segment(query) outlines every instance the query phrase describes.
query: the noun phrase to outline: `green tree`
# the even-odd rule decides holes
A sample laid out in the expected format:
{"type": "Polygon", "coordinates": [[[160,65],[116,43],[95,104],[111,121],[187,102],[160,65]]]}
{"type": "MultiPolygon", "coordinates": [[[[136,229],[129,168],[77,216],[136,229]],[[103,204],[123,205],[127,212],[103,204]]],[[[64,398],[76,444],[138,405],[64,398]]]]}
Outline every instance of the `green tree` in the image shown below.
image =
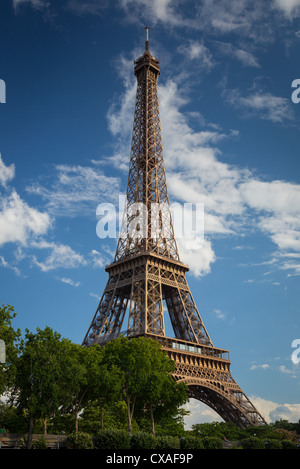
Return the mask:
{"type": "Polygon", "coordinates": [[[199,438],[208,437],[212,437],[223,438],[224,436],[222,431],[218,422],[213,422],[211,423],[205,423],[192,425],[192,429],[196,436],[201,437],[199,438]]]}
{"type": "Polygon", "coordinates": [[[122,375],[120,371],[117,366],[112,365],[109,370],[107,364],[103,362],[104,355],[101,353],[101,359],[97,365],[93,370],[89,370],[93,374],[91,377],[91,391],[93,399],[95,399],[98,404],[100,412],[100,426],[102,431],[104,428],[104,410],[105,406],[109,404],[118,402],[121,394],[121,377],[122,375]]]}
{"type": "Polygon", "coordinates": [[[40,419],[44,421],[56,412],[60,405],[62,405],[65,394],[65,370],[64,363],[66,359],[66,350],[69,342],[65,339],[61,339],[61,335],[47,327],[43,330],[38,328],[36,333],[34,334],[26,330],[25,337],[20,346],[20,355],[16,362],[16,375],[15,384],[12,394],[12,400],[18,409],[26,411],[29,421],[27,448],[32,448],[32,434],[35,422],[40,419]]]}
{"type": "Polygon", "coordinates": [[[192,430],[198,437],[202,437],[206,436],[215,437],[223,439],[225,438],[229,440],[239,440],[248,436],[247,431],[238,427],[235,423],[230,421],[228,422],[214,422],[210,423],[196,424],[192,426],[192,430]]]}
{"type": "MultiPolygon", "coordinates": [[[[167,368],[161,367],[163,368],[154,371],[154,373],[150,374],[143,399],[145,399],[147,408],[149,409],[151,422],[151,430],[154,436],[156,433],[156,422],[166,420],[170,421],[170,418],[177,416],[179,407],[188,401],[187,386],[184,382],[178,383],[175,381],[167,368]]],[[[162,355],[166,355],[163,352],[162,355]]],[[[173,361],[172,363],[172,369],[173,367],[173,361]]]]}
{"type": "Polygon", "coordinates": [[[127,406],[128,426],[129,433],[132,433],[132,421],[136,405],[141,408],[146,406],[149,410],[152,427],[152,432],[155,433],[155,412],[165,410],[169,412],[186,401],[185,385],[177,385],[170,374],[174,369],[174,364],[162,350],[160,344],[156,341],[142,337],[135,338],[130,340],[124,337],[121,337],[107,344],[105,348],[105,361],[110,368],[114,364],[120,371],[121,386],[122,394],[127,406]]]}
{"type": "Polygon", "coordinates": [[[103,409],[106,404],[119,397],[121,390],[120,373],[117,367],[113,365],[108,369],[107,365],[104,361],[104,350],[98,345],[87,347],[75,344],[71,344],[68,351],[69,361],[69,369],[65,371],[68,378],[68,382],[66,386],[68,395],[67,404],[63,409],[67,412],[72,413],[75,419],[75,426],[74,431],[78,433],[79,414],[92,401],[98,403],[100,414],[100,425],[103,430],[104,424],[103,417],[104,413],[103,409]]]}
{"type": "Polygon", "coordinates": [[[116,367],[120,370],[121,386],[121,392],[127,407],[128,431],[130,434],[132,431],[132,421],[137,399],[141,390],[146,384],[149,371],[150,362],[145,341],[145,339],[140,337],[129,341],[126,337],[120,337],[106,344],[105,349],[105,362],[108,364],[109,368],[116,367]]]}
{"type": "MultiPolygon", "coordinates": [[[[104,429],[112,429],[116,428],[124,430],[127,430],[127,407],[125,401],[121,398],[120,402],[113,399],[103,406],[103,413],[104,429]]],[[[102,430],[101,425],[101,413],[98,401],[91,401],[85,406],[84,410],[80,413],[79,422],[79,431],[86,432],[92,434],[98,434],[102,430]]],[[[133,432],[139,429],[137,423],[133,420],[133,432]]]]}
{"type": "Polygon", "coordinates": [[[165,435],[176,436],[180,438],[184,436],[185,431],[184,430],[184,417],[190,414],[190,412],[183,408],[179,408],[174,415],[171,415],[166,412],[161,415],[157,418],[156,430],[158,435],[165,435]]]}
{"type": "Polygon", "coordinates": [[[68,368],[66,371],[65,379],[66,383],[66,399],[62,411],[68,414],[72,414],[74,418],[74,433],[78,432],[78,415],[92,398],[91,389],[91,377],[94,369],[101,360],[102,355],[100,347],[84,347],[80,345],[71,343],[68,348],[67,352],[68,358],[68,368]]]}
{"type": "Polygon", "coordinates": [[[21,336],[21,332],[20,329],[15,330],[12,326],[12,321],[16,316],[16,314],[13,307],[8,305],[2,305],[0,308],[0,339],[5,347],[3,351],[3,363],[0,361],[0,396],[5,393],[12,384],[14,380],[15,371],[15,364],[18,354],[19,341],[21,336]]]}
{"type": "Polygon", "coordinates": [[[12,406],[7,403],[0,403],[0,428],[5,430],[9,433],[25,433],[28,428],[28,420],[24,412],[12,406]]]}

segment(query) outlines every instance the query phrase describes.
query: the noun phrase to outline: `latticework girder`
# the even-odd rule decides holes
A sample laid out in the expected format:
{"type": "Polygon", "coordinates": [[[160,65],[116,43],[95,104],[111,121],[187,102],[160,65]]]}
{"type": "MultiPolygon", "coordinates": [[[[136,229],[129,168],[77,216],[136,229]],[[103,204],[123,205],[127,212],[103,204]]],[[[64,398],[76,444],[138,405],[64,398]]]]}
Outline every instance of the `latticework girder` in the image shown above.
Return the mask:
{"type": "Polygon", "coordinates": [[[180,260],[175,238],[167,189],[160,121],[157,82],[160,71],[159,63],[150,53],[146,41],[146,51],[135,63],[135,74],[137,78],[137,88],[126,201],[122,226],[113,263],[106,267],[109,278],[96,312],[84,339],[83,344],[87,346],[97,343],[103,345],[122,334],[131,337],[143,336],[153,338],[161,343],[163,348],[175,362],[174,380],[187,382],[189,395],[205,403],[215,410],[225,420],[231,420],[242,426],[262,424],[264,420],[231,376],[228,352],[214,347],[201,318],[186,279],[188,268],[180,260]],[[175,337],[174,339],[166,337],[165,310],[167,310],[175,337]]]}

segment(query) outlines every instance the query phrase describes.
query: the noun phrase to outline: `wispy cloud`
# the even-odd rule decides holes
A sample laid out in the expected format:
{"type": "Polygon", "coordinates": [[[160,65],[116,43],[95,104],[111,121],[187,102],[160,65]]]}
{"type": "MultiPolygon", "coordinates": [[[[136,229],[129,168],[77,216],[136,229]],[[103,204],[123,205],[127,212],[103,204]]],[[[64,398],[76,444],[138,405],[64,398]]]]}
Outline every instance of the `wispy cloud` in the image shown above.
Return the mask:
{"type": "Polygon", "coordinates": [[[0,233],[0,246],[6,243],[20,243],[25,245],[29,240],[37,236],[45,234],[51,226],[52,222],[50,217],[47,213],[43,213],[34,208],[30,207],[26,202],[22,200],[14,189],[9,196],[3,196],[0,202],[0,224],[1,228],[0,233]]]}
{"type": "Polygon", "coordinates": [[[279,9],[280,10],[290,19],[295,17],[300,16],[300,0],[273,0],[273,5],[274,7],[279,9]]]}
{"type": "Polygon", "coordinates": [[[9,165],[11,166],[6,166],[2,159],[1,154],[0,155],[0,184],[4,187],[6,187],[8,182],[14,179],[15,175],[15,165],[13,164],[9,165]]]}
{"type": "Polygon", "coordinates": [[[17,275],[19,276],[20,274],[20,270],[16,267],[7,262],[3,256],[0,256],[0,266],[11,270],[17,275]]]}
{"type": "Polygon", "coordinates": [[[269,369],[270,367],[270,365],[268,364],[262,364],[260,365],[253,365],[249,368],[252,370],[259,369],[269,369]]]}
{"type": "Polygon", "coordinates": [[[252,402],[258,410],[263,415],[267,422],[274,422],[277,420],[283,419],[287,420],[291,422],[295,422],[299,420],[300,416],[300,404],[292,404],[288,403],[284,404],[277,403],[273,401],[264,399],[257,396],[249,396],[252,402]]]}
{"type": "MultiPolygon", "coordinates": [[[[261,414],[268,423],[274,422],[277,420],[284,419],[293,422],[297,422],[300,417],[300,404],[289,404],[291,403],[282,404],[253,395],[249,396],[249,397],[254,406],[261,414]]],[[[194,424],[213,422],[222,422],[223,420],[219,415],[206,405],[194,399],[190,399],[188,403],[183,407],[191,413],[184,419],[186,429],[191,429],[194,424]]]]}
{"type": "MultiPolygon", "coordinates": [[[[188,91],[183,84],[181,88],[171,79],[159,85],[160,106],[168,185],[171,201],[199,203],[204,203],[205,240],[199,249],[186,251],[179,238],[178,243],[183,261],[187,263],[195,275],[200,276],[209,273],[211,266],[217,258],[213,245],[214,236],[237,236],[245,234],[249,227],[267,236],[281,252],[288,250],[300,253],[300,186],[282,181],[263,181],[250,169],[228,164],[222,160],[222,154],[219,148],[220,142],[238,137],[238,131],[230,129],[226,132],[214,123],[207,123],[202,117],[197,122],[191,120],[190,113],[182,111],[189,104],[188,91]]],[[[290,106],[285,99],[260,93],[244,98],[236,91],[230,95],[231,102],[251,111],[256,117],[268,119],[277,124],[292,118],[290,106]]],[[[116,123],[110,130],[122,140],[130,141],[131,130],[128,126],[134,101],[134,82],[128,80],[129,67],[124,59],[124,92],[121,97],[122,109],[111,108],[108,121],[116,123]]],[[[119,163],[119,152],[113,154],[110,161],[119,163]]],[[[123,158],[124,168],[128,168],[128,158],[124,159],[125,151],[123,158]]]]}
{"type": "Polygon", "coordinates": [[[87,265],[87,262],[84,256],[74,251],[70,246],[62,244],[57,244],[53,242],[41,241],[31,243],[31,247],[36,249],[50,251],[50,254],[45,257],[42,261],[38,260],[36,255],[32,255],[32,260],[33,264],[40,268],[44,272],[51,271],[57,269],[71,269],[87,265]]]}
{"type": "Polygon", "coordinates": [[[71,286],[73,286],[77,288],[79,285],[80,287],[80,282],[74,282],[72,279],[63,277],[64,278],[58,278],[58,280],[71,286]]]}
{"type": "Polygon", "coordinates": [[[127,21],[135,22],[135,24],[146,22],[154,25],[158,23],[173,28],[187,28],[209,32],[211,35],[216,34],[220,35],[230,33],[246,37],[253,41],[270,40],[270,34],[267,11],[270,13],[269,9],[257,0],[245,0],[242,2],[239,0],[206,0],[196,3],[190,1],[187,7],[187,2],[182,0],[174,3],[170,0],[122,0],[118,3],[126,16],[127,21]]]}
{"type": "MultiPolygon", "coordinates": [[[[235,129],[221,129],[218,123],[206,122],[197,110],[193,110],[189,98],[190,88],[182,80],[180,89],[175,80],[169,79],[159,84],[159,94],[168,186],[171,201],[204,203],[205,209],[205,238],[200,249],[185,251],[183,242],[178,242],[183,261],[189,264],[196,276],[208,274],[217,257],[214,245],[214,237],[244,235],[249,227],[269,238],[281,253],[300,252],[300,212],[298,200],[299,186],[277,181],[263,181],[249,169],[226,163],[220,150],[221,142],[236,138],[240,133],[235,129]]],[[[90,166],[59,165],[55,167],[55,178],[40,180],[27,187],[28,193],[38,195],[45,203],[46,214],[36,213],[36,224],[30,225],[34,234],[44,234],[50,225],[50,216],[66,216],[95,215],[96,206],[103,201],[115,201],[121,190],[121,178],[107,176],[103,170],[108,164],[127,173],[136,85],[132,72],[132,61],[136,56],[135,50],[127,57],[121,54],[115,62],[123,81],[124,91],[109,109],[107,116],[109,128],[116,142],[112,154],[92,161],[90,166]],[[39,220],[45,223],[38,225],[39,220]]],[[[148,14],[153,23],[201,28],[206,31],[222,33],[231,32],[242,38],[248,34],[254,46],[246,49],[247,41],[230,44],[219,39],[215,46],[244,65],[259,68],[259,62],[255,54],[257,41],[269,33],[269,21],[263,29],[266,8],[256,1],[205,1],[191,10],[183,8],[183,2],[136,0],[120,0],[117,7],[125,13],[127,19],[148,14]],[[201,13],[201,24],[197,19],[201,13]]],[[[249,91],[246,95],[238,89],[230,89],[226,87],[223,97],[244,117],[267,120],[276,125],[290,123],[295,115],[288,99],[259,90],[249,91]]],[[[215,66],[215,58],[204,40],[185,41],[180,50],[188,59],[202,64],[209,70],[215,66]]],[[[299,270],[299,262],[287,256],[273,265],[295,275],[299,270]]],[[[29,227],[25,228],[7,236],[8,240],[27,239],[29,227]]],[[[2,167],[3,182],[11,180],[14,174],[14,166],[2,167]]],[[[101,2],[86,2],[91,13],[101,7],[101,2]]],[[[299,5],[295,0],[288,4],[292,12],[299,5]]],[[[80,4],[74,0],[68,2],[69,7],[77,8],[80,4]]],[[[101,266],[104,261],[100,255],[93,260],[101,266]]],[[[51,258],[44,264],[44,269],[51,268],[51,258]]],[[[29,206],[26,221],[33,214],[29,206]]],[[[278,0],[277,7],[282,7],[282,3],[278,0]]]]}
{"type": "Polygon", "coordinates": [[[12,0],[12,2],[15,13],[18,13],[21,7],[25,6],[29,6],[35,10],[42,11],[46,11],[50,6],[50,1],[44,0],[12,0]]]}
{"type": "Polygon", "coordinates": [[[103,268],[108,261],[107,257],[102,253],[101,253],[95,249],[91,251],[90,256],[93,267],[98,268],[103,268]]]}
{"type": "Polygon", "coordinates": [[[227,56],[231,59],[238,60],[244,67],[248,67],[261,68],[258,59],[249,50],[245,50],[237,46],[227,42],[217,41],[216,45],[219,53],[221,53],[223,57],[227,56]]]}
{"type": "Polygon", "coordinates": [[[289,99],[278,96],[275,96],[268,92],[262,92],[256,91],[244,97],[239,89],[227,89],[222,93],[228,103],[234,107],[239,113],[240,117],[245,118],[257,118],[280,124],[294,121],[295,115],[289,99]]]}
{"type": "Polygon", "coordinates": [[[26,188],[27,192],[41,197],[46,203],[45,208],[47,212],[56,216],[72,217],[77,216],[95,215],[98,204],[111,201],[116,201],[118,197],[120,181],[119,178],[106,176],[100,167],[94,166],[81,166],[57,165],[55,168],[56,173],[49,182],[36,182],[26,188]]]}
{"type": "Polygon", "coordinates": [[[236,58],[245,66],[259,68],[260,66],[257,59],[256,59],[254,55],[247,51],[240,49],[236,49],[234,52],[236,58]]]}
{"type": "Polygon", "coordinates": [[[194,40],[190,40],[187,45],[183,45],[179,46],[178,50],[182,55],[186,56],[189,60],[193,61],[195,67],[195,62],[200,66],[202,70],[208,72],[214,67],[215,63],[212,54],[208,48],[201,42],[194,40]]]}
{"type": "Polygon", "coordinates": [[[213,313],[215,314],[218,319],[224,320],[226,318],[226,314],[220,310],[218,309],[214,309],[213,313]]]}

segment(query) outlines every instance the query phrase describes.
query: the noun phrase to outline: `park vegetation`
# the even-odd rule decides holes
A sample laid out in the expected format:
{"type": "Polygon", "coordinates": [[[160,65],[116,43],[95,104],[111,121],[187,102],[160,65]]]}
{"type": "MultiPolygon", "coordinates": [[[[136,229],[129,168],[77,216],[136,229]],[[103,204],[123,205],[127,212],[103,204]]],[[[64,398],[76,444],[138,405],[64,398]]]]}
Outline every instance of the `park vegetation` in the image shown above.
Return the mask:
{"type": "Polygon", "coordinates": [[[223,447],[224,440],[236,441],[235,446],[248,449],[271,448],[297,448],[300,425],[282,421],[267,426],[242,429],[230,422],[194,425],[190,431],[184,431],[184,417],[187,413],[182,407],[188,400],[186,383],[178,383],[171,377],[175,366],[156,341],[141,337],[130,339],[121,336],[102,347],[95,345],[87,347],[73,343],[48,327],[35,332],[15,330],[12,323],[16,315],[13,307],[0,304],[0,337],[6,344],[6,363],[0,363],[0,430],[10,433],[27,434],[25,448],[45,448],[45,440],[33,441],[33,434],[66,434],[69,448],[124,449],[218,449],[223,447]]]}

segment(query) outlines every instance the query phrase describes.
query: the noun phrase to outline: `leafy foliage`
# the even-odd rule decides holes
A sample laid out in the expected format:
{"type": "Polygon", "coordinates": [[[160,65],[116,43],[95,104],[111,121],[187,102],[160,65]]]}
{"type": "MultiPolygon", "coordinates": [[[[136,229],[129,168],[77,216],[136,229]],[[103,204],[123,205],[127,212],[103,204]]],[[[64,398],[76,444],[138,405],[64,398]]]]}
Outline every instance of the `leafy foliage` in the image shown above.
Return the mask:
{"type": "Polygon", "coordinates": [[[171,415],[177,412],[179,406],[187,401],[186,385],[176,383],[172,378],[171,373],[174,369],[174,362],[162,351],[159,343],[153,340],[140,337],[130,340],[124,337],[120,337],[107,344],[104,351],[105,357],[105,362],[110,370],[114,367],[120,370],[121,390],[122,396],[127,405],[128,417],[128,432],[132,433],[132,421],[135,410],[138,408],[144,412],[146,408],[150,416],[153,434],[155,434],[155,418],[161,416],[166,412],[171,415]]]}
{"type": "Polygon", "coordinates": [[[272,438],[265,441],[265,449],[282,449],[282,445],[281,441],[277,439],[272,439],[272,438]]]}
{"type": "Polygon", "coordinates": [[[18,348],[21,335],[20,329],[15,330],[12,326],[12,320],[16,317],[16,313],[13,307],[9,305],[0,305],[0,339],[4,342],[5,346],[5,363],[0,363],[0,396],[11,386],[14,381],[15,373],[15,364],[18,354],[18,348]]]}
{"type": "Polygon", "coordinates": [[[180,448],[184,450],[185,449],[191,449],[189,450],[196,449],[204,449],[204,445],[201,439],[197,437],[190,435],[180,439],[180,448]]]}
{"type": "Polygon", "coordinates": [[[67,442],[67,446],[71,448],[72,449],[93,449],[93,441],[91,435],[90,435],[86,433],[78,432],[79,433],[75,433],[68,435],[67,442]]]}
{"type": "Polygon", "coordinates": [[[151,433],[143,432],[138,432],[134,434],[133,434],[130,441],[130,448],[133,449],[155,449],[156,447],[156,439],[151,433]]]}
{"type": "Polygon", "coordinates": [[[246,438],[241,442],[242,448],[247,450],[252,449],[264,449],[265,447],[264,440],[261,439],[257,437],[252,436],[247,438],[246,438]]]}
{"type": "Polygon", "coordinates": [[[45,438],[43,436],[38,439],[33,441],[32,446],[33,449],[37,449],[39,450],[44,449],[48,449],[48,446],[45,438]]]}
{"type": "Polygon", "coordinates": [[[222,449],[223,447],[222,440],[219,438],[211,436],[209,436],[201,438],[205,449],[222,449]]]}
{"type": "Polygon", "coordinates": [[[32,333],[27,330],[22,340],[19,330],[15,331],[12,326],[12,321],[16,314],[13,307],[1,305],[0,310],[0,336],[7,346],[7,363],[0,365],[0,395],[9,391],[11,398],[9,404],[0,403],[0,428],[16,433],[28,433],[27,447],[43,446],[43,441],[32,443],[33,430],[37,433],[46,432],[47,426],[51,426],[51,432],[71,434],[69,439],[74,447],[91,446],[91,435],[97,434],[94,446],[112,449],[138,448],[183,449],[221,448],[223,439],[239,442],[243,448],[297,448],[300,431],[300,421],[294,424],[281,419],[273,424],[242,429],[231,422],[215,422],[192,425],[192,431],[184,431],[183,418],[186,412],[179,407],[187,401],[187,388],[185,384],[176,382],[172,377],[174,363],[162,350],[158,342],[141,337],[130,340],[122,336],[103,347],[98,346],[84,347],[63,338],[49,327],[32,333]]]}
{"type": "Polygon", "coordinates": [[[180,449],[180,441],[178,437],[166,436],[159,436],[155,438],[157,443],[156,449],[160,450],[169,449],[180,449]]]}
{"type": "Polygon", "coordinates": [[[111,449],[115,450],[122,449],[130,449],[130,436],[128,432],[124,430],[113,429],[111,430],[104,430],[99,433],[94,439],[94,447],[97,449],[111,449]]]}
{"type": "Polygon", "coordinates": [[[283,450],[284,449],[297,449],[297,443],[293,441],[289,440],[281,440],[283,450]]]}

